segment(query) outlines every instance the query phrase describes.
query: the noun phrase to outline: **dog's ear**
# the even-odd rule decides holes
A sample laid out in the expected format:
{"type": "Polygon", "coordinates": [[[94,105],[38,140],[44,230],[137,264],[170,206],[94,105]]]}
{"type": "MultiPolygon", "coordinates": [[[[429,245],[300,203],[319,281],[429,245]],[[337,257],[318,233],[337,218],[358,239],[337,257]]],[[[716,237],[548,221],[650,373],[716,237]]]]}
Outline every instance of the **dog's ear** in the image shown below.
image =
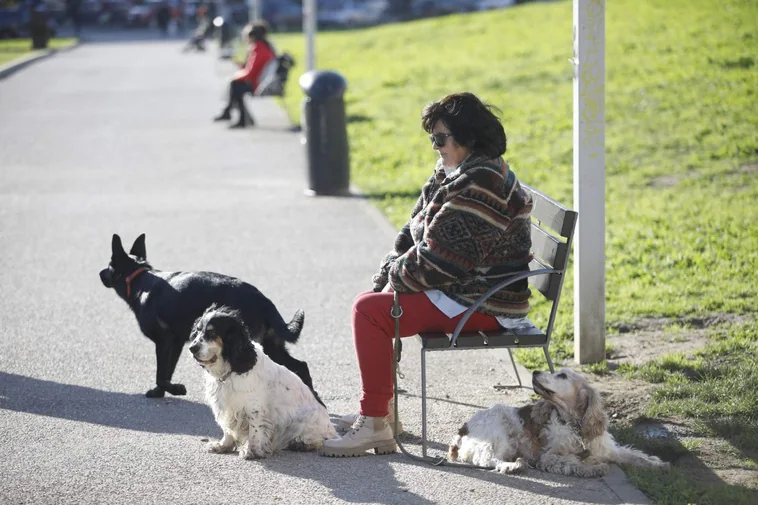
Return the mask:
{"type": "Polygon", "coordinates": [[[126,253],[123,248],[121,240],[118,234],[113,234],[112,241],[112,259],[120,258],[123,257],[127,257],[126,253]]]}
{"type": "Polygon", "coordinates": [[[590,439],[594,438],[603,434],[607,427],[608,423],[608,419],[603,407],[602,401],[598,393],[587,384],[579,391],[579,404],[580,412],[583,412],[581,424],[583,438],[590,439]]]}
{"type": "Polygon", "coordinates": [[[531,411],[531,418],[537,425],[542,426],[546,424],[550,419],[551,414],[554,408],[552,404],[542,398],[532,406],[531,411]]]}
{"type": "Polygon", "coordinates": [[[214,321],[214,325],[218,330],[221,335],[223,342],[223,346],[222,357],[230,364],[232,371],[237,374],[244,374],[253,368],[257,361],[257,355],[256,350],[244,326],[244,322],[236,317],[228,316],[224,318],[225,328],[220,328],[218,322],[214,321]]]}
{"type": "Polygon", "coordinates": [[[145,261],[146,257],[145,234],[143,233],[135,240],[132,246],[129,254],[134,256],[145,261]]]}
{"type": "Polygon", "coordinates": [[[190,334],[188,342],[192,343],[200,334],[203,328],[201,323],[203,316],[200,316],[193,322],[191,327],[190,334]]]}

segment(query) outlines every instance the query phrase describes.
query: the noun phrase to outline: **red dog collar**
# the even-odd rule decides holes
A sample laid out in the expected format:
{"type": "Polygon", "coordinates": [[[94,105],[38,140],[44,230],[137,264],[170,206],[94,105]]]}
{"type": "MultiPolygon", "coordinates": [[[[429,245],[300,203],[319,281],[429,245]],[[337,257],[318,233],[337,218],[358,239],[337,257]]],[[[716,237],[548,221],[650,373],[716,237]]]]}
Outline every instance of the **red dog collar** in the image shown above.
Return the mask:
{"type": "Polygon", "coordinates": [[[139,275],[149,269],[146,267],[141,267],[131,273],[125,280],[126,284],[126,290],[127,298],[131,297],[130,296],[131,288],[130,284],[132,280],[133,280],[139,275]]]}

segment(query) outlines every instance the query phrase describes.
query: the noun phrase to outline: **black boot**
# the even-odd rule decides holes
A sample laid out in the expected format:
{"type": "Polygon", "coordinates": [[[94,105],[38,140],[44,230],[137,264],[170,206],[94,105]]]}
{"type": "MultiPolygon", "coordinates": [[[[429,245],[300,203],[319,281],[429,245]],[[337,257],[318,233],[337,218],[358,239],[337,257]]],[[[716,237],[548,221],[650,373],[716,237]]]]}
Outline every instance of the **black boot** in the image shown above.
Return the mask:
{"type": "Polygon", "coordinates": [[[222,113],[218,116],[214,117],[214,122],[215,122],[226,120],[231,120],[231,115],[230,110],[227,108],[222,111],[222,113]]]}
{"type": "Polygon", "coordinates": [[[254,126],[255,122],[251,115],[250,115],[247,110],[244,106],[240,108],[240,113],[238,122],[230,126],[230,128],[244,128],[248,126],[254,126]]]}
{"type": "Polygon", "coordinates": [[[230,129],[246,128],[247,124],[243,115],[239,121],[229,126],[230,129]]]}

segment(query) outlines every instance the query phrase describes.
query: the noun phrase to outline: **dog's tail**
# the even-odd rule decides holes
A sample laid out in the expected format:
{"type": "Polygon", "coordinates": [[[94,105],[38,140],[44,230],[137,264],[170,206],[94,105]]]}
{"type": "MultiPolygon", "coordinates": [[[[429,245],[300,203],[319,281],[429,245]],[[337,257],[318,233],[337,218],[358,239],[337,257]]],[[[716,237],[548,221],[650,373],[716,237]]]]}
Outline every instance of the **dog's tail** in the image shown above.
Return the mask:
{"type": "Polygon", "coordinates": [[[273,334],[285,341],[291,343],[296,343],[303,328],[305,314],[302,310],[298,310],[290,322],[287,324],[271,301],[268,305],[268,319],[270,330],[273,334]]]}
{"type": "Polygon", "coordinates": [[[614,448],[611,460],[616,463],[649,468],[662,468],[668,470],[670,467],[669,463],[662,461],[657,456],[648,455],[641,451],[628,446],[619,446],[614,447],[614,448]]]}
{"type": "Polygon", "coordinates": [[[293,342],[297,340],[302,330],[304,323],[304,311],[300,310],[297,310],[291,321],[287,325],[287,330],[294,338],[293,342]]]}

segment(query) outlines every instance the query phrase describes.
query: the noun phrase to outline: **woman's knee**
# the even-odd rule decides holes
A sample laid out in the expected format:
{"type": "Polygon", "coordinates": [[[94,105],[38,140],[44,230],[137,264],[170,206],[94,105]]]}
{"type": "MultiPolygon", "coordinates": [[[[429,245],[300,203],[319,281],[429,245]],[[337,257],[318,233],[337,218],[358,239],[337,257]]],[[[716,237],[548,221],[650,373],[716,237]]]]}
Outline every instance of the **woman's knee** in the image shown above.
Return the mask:
{"type": "Polygon", "coordinates": [[[385,293],[365,292],[360,294],[354,299],[353,306],[353,311],[365,314],[374,314],[381,310],[386,304],[385,299],[387,294],[385,293]]]}
{"type": "Polygon", "coordinates": [[[241,96],[244,92],[245,87],[243,82],[238,80],[232,80],[230,84],[230,89],[232,93],[232,94],[236,95],[241,96]]]}
{"type": "Polygon", "coordinates": [[[353,306],[354,308],[359,299],[363,297],[365,297],[374,293],[373,291],[366,291],[358,294],[354,297],[353,302],[353,306]]]}

